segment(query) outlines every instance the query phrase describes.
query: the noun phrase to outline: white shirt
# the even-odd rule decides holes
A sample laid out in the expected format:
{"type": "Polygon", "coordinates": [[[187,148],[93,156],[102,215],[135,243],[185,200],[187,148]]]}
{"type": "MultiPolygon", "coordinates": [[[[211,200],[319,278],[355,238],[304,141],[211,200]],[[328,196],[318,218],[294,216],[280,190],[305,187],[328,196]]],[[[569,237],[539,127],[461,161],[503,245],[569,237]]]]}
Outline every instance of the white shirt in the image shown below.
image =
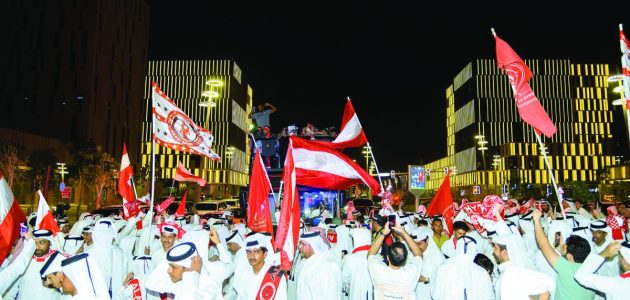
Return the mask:
{"type": "MultiPolygon", "coordinates": [[[[423,255],[423,263],[421,272],[421,276],[429,279],[429,283],[419,282],[418,283],[415,290],[415,295],[417,300],[431,299],[431,287],[435,284],[436,280],[436,276],[438,268],[444,263],[445,259],[443,254],[439,250],[436,245],[430,244],[424,252],[423,255]]],[[[433,241],[429,240],[429,243],[433,243],[433,241]]]]}
{"type": "Polygon", "coordinates": [[[453,236],[443,243],[442,247],[440,249],[443,254],[444,255],[449,258],[451,258],[455,256],[456,255],[456,251],[454,241],[455,236],[453,234],[453,236]]]}
{"type": "MultiPolygon", "coordinates": [[[[435,277],[431,279],[431,298],[437,300],[464,299],[477,299],[490,300],[494,298],[493,286],[489,275],[486,270],[476,264],[469,258],[462,256],[457,256],[448,259],[442,264],[437,269],[435,277]]],[[[432,299],[430,298],[417,298],[418,299],[432,299]]],[[[418,286],[424,285],[419,283],[418,286]]]]}
{"type": "Polygon", "coordinates": [[[606,300],[617,300],[628,299],[630,292],[630,278],[623,278],[619,276],[613,277],[603,276],[595,274],[596,271],[605,261],[603,257],[599,255],[591,253],[576,272],[575,276],[575,280],[582,285],[586,287],[606,294],[606,300]]]}
{"type": "Polygon", "coordinates": [[[47,260],[43,262],[38,262],[34,259],[31,259],[27,268],[23,275],[21,277],[19,284],[18,300],[49,299],[59,299],[61,295],[59,292],[53,289],[47,288],[42,285],[42,280],[39,272],[47,260]]]}
{"type": "Polygon", "coordinates": [[[547,292],[553,294],[555,290],[555,283],[552,278],[543,273],[535,271],[515,265],[510,260],[499,265],[500,274],[495,286],[495,296],[497,300],[503,299],[506,300],[529,300],[529,295],[538,295],[547,292]]]}
{"type": "Polygon", "coordinates": [[[421,256],[415,256],[407,260],[407,263],[399,269],[395,270],[386,265],[382,260],[380,256],[374,255],[368,256],[368,269],[374,286],[376,299],[385,299],[389,298],[398,299],[415,299],[414,292],[419,279],[423,263],[421,256]]]}
{"type": "Polygon", "coordinates": [[[344,257],[341,269],[343,290],[348,294],[348,300],[358,300],[373,299],[373,287],[371,279],[369,275],[368,268],[367,257],[368,249],[361,251],[349,254],[344,257]]]}
{"type": "MultiPolygon", "coordinates": [[[[250,265],[248,269],[242,268],[235,275],[234,285],[237,295],[236,299],[245,300],[255,300],[268,270],[271,266],[266,263],[256,275],[250,265]]],[[[280,280],[275,296],[275,300],[287,300],[287,288],[286,275],[283,275],[280,280]]]]}
{"type": "Polygon", "coordinates": [[[23,274],[29,264],[30,260],[34,253],[35,249],[35,243],[33,239],[29,239],[23,244],[23,248],[19,253],[17,258],[9,265],[5,268],[0,271],[0,298],[1,300],[1,295],[5,293],[8,288],[17,280],[19,276],[23,274]]]}
{"type": "Polygon", "coordinates": [[[330,252],[316,253],[309,258],[302,260],[298,274],[296,292],[297,299],[304,300],[319,300],[324,299],[328,300],[341,299],[342,288],[341,283],[341,271],[338,265],[329,257],[330,252]]]}

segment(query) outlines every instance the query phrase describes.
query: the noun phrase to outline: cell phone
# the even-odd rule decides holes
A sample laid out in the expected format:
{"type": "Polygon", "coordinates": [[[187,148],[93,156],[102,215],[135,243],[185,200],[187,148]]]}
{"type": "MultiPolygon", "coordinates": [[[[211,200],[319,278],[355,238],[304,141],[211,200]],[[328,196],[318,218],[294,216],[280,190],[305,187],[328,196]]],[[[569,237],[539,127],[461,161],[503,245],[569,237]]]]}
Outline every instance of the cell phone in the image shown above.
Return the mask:
{"type": "Polygon", "coordinates": [[[561,237],[560,232],[557,232],[555,233],[554,248],[559,246],[560,245],[560,241],[561,237]]]}
{"type": "Polygon", "coordinates": [[[28,231],[28,227],[23,223],[24,222],[20,223],[20,235],[23,239],[25,236],[25,235],[28,231]]]}
{"type": "Polygon", "coordinates": [[[396,225],[396,216],[392,214],[388,216],[389,227],[392,228],[396,225]]]}

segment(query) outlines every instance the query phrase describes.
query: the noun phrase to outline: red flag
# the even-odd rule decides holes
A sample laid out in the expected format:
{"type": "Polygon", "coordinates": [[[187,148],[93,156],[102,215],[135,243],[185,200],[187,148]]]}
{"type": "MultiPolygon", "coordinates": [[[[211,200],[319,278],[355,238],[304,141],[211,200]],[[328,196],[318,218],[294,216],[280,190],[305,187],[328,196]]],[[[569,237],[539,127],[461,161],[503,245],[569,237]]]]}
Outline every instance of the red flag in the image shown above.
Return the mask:
{"type": "Polygon", "coordinates": [[[260,149],[257,148],[254,159],[249,189],[247,218],[248,222],[247,226],[254,231],[259,232],[268,232],[273,233],[273,229],[269,204],[270,182],[261,158],[260,149]]]}
{"type": "Polygon", "coordinates": [[[135,195],[133,190],[132,181],[133,172],[128,155],[126,147],[126,144],[123,144],[123,150],[121,162],[120,167],[118,185],[118,191],[122,198],[123,202],[123,211],[125,220],[134,215],[130,214],[127,203],[133,202],[135,199],[135,195]]]}
{"type": "Polygon", "coordinates": [[[342,190],[357,184],[363,183],[367,185],[371,188],[373,194],[378,195],[381,191],[381,187],[378,182],[357,164],[344,154],[337,150],[315,142],[297,137],[293,136],[291,138],[293,153],[293,157],[295,165],[297,182],[302,185],[326,189],[342,190]]]}
{"type": "Polygon", "coordinates": [[[38,191],[39,197],[39,201],[37,215],[36,220],[35,229],[46,229],[52,232],[54,237],[60,229],[41,191],[38,191]]]}
{"type": "Polygon", "coordinates": [[[300,222],[300,208],[299,197],[296,185],[296,171],[293,156],[293,139],[291,139],[289,145],[285,161],[283,179],[284,185],[282,206],[278,223],[275,244],[275,248],[280,250],[281,258],[281,269],[290,270],[295,253],[298,238],[300,222]]]}
{"type": "Polygon", "coordinates": [[[155,206],[155,208],[158,214],[160,214],[166,210],[170,204],[174,201],[174,197],[169,197],[161,203],[155,206]]]}
{"type": "Polygon", "coordinates": [[[450,170],[445,177],[439,189],[436,194],[433,198],[427,209],[427,215],[430,216],[442,215],[447,225],[448,230],[451,235],[452,233],[453,219],[454,215],[453,210],[453,200],[450,187],[450,170]]]}
{"type": "Polygon", "coordinates": [[[15,242],[20,236],[20,222],[25,222],[26,218],[17,201],[13,195],[11,190],[3,174],[0,171],[0,265],[8,255],[15,242]]]}
{"type": "Polygon", "coordinates": [[[361,124],[349,98],[348,97],[345,107],[340,131],[335,140],[331,142],[317,141],[317,142],[333,148],[340,149],[352,147],[360,147],[367,144],[367,139],[362,128],[361,124]]]}
{"type": "Polygon", "coordinates": [[[177,217],[181,217],[185,215],[186,208],[185,205],[188,191],[185,191],[185,192],[179,204],[177,211],[175,212],[175,216],[177,217]]]}
{"type": "Polygon", "coordinates": [[[520,116],[525,122],[534,128],[537,133],[542,133],[549,138],[553,136],[557,130],[555,126],[534,94],[528,82],[532,75],[531,71],[523,61],[506,42],[502,40],[495,34],[497,62],[499,67],[504,69],[507,74],[515,96],[516,105],[520,116]]]}
{"type": "Polygon", "coordinates": [[[205,186],[207,182],[202,178],[194,175],[188,170],[179,162],[178,161],[178,166],[176,170],[175,178],[174,179],[180,182],[195,182],[199,184],[199,186],[205,186]]]}
{"type": "Polygon", "coordinates": [[[628,110],[628,106],[630,106],[630,47],[630,43],[623,32],[623,28],[622,24],[619,24],[620,44],[622,55],[621,59],[622,61],[622,84],[624,95],[626,102],[626,110],[628,110]]]}

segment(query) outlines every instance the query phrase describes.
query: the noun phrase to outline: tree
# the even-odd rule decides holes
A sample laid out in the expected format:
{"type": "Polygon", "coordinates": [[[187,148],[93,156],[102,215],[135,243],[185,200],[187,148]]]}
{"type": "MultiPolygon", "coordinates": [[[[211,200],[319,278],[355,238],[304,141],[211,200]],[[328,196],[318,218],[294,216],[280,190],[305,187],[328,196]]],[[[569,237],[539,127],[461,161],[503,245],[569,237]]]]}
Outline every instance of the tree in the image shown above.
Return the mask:
{"type": "Polygon", "coordinates": [[[99,146],[95,155],[95,159],[91,161],[88,165],[86,165],[88,181],[93,184],[96,194],[96,200],[95,205],[97,209],[100,207],[103,189],[106,187],[115,187],[116,183],[114,179],[117,175],[118,171],[117,165],[113,157],[106,153],[101,151],[99,146]]]}
{"type": "Polygon", "coordinates": [[[2,172],[8,179],[8,183],[11,188],[12,184],[19,166],[22,165],[26,165],[27,157],[24,151],[14,144],[5,142],[0,142],[0,168],[2,172]]]}
{"type": "Polygon", "coordinates": [[[29,164],[31,168],[28,172],[30,178],[40,183],[40,189],[44,191],[47,187],[42,186],[46,183],[41,183],[42,180],[45,180],[46,176],[47,168],[52,166],[56,164],[57,160],[52,149],[39,149],[32,152],[29,159],[29,164]]]}
{"type": "Polygon", "coordinates": [[[589,186],[587,183],[579,181],[570,181],[564,182],[562,184],[564,192],[564,198],[578,199],[589,203],[593,203],[596,200],[594,194],[589,191],[589,186]]]}

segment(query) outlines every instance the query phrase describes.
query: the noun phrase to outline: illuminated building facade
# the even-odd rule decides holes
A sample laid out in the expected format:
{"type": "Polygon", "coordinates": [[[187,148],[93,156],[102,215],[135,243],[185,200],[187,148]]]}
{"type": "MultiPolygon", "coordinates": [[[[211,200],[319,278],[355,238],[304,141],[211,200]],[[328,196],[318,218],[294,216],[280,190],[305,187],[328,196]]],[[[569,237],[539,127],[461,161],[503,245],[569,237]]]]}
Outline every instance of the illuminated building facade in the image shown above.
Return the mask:
{"type": "Polygon", "coordinates": [[[142,166],[151,167],[151,121],[152,117],[151,82],[156,82],[167,95],[197,124],[212,131],[215,139],[213,146],[215,152],[222,157],[222,162],[212,161],[200,156],[173,150],[156,145],[156,169],[158,179],[173,178],[179,161],[194,174],[203,177],[210,185],[205,192],[215,198],[226,198],[238,194],[238,188],[248,184],[249,155],[248,144],[248,128],[251,121],[248,116],[251,111],[253,93],[235,60],[157,60],[148,62],[148,71],[146,77],[144,95],[146,105],[145,118],[142,129],[143,144],[142,149],[142,166]],[[204,105],[209,99],[201,95],[205,92],[211,91],[215,96],[211,100],[216,104],[212,106],[204,105]]]}
{"type": "MultiPolygon", "coordinates": [[[[508,77],[499,70],[494,59],[478,59],[468,64],[455,78],[446,91],[447,111],[447,156],[424,166],[431,171],[427,181],[427,189],[436,190],[444,178],[444,168],[452,169],[451,187],[469,187],[478,185],[497,192],[503,184],[515,183],[528,184],[547,184],[551,181],[532,127],[522,121],[518,114],[508,77]]],[[[605,64],[576,64],[568,60],[531,59],[525,61],[533,73],[530,85],[557,128],[557,133],[551,138],[542,137],[556,181],[560,184],[566,181],[598,182],[602,172],[606,167],[616,164],[613,148],[613,135],[611,130],[613,119],[612,106],[609,101],[609,66],[605,64]]]]}

